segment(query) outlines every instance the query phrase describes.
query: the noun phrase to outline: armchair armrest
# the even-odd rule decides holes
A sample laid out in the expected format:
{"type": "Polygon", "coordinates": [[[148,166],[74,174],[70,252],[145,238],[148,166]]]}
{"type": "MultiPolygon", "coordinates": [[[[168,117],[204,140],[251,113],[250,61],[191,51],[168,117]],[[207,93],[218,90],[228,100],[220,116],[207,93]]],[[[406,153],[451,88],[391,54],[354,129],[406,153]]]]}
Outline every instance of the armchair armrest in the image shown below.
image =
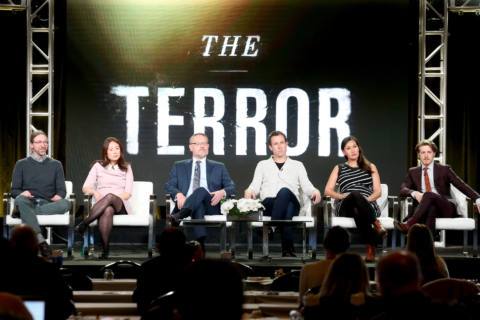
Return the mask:
{"type": "Polygon", "coordinates": [[[400,221],[399,199],[397,196],[388,196],[388,203],[389,207],[388,212],[388,216],[394,219],[395,220],[400,221]]]}
{"type": "MultiPolygon", "coordinates": [[[[475,204],[471,198],[467,197],[466,196],[467,208],[467,217],[473,219],[475,218],[474,211],[475,204]]],[[[478,218],[478,215],[477,216],[478,218]]]]}
{"type": "Polygon", "coordinates": [[[85,209],[84,209],[83,213],[83,217],[84,219],[89,216],[91,207],[92,206],[92,202],[93,196],[88,194],[84,194],[84,199],[83,201],[85,209]]]}
{"type": "Polygon", "coordinates": [[[9,213],[10,215],[10,203],[11,193],[9,192],[5,192],[3,195],[3,207],[4,217],[6,217],[9,213]]]}
{"type": "Polygon", "coordinates": [[[399,221],[403,221],[404,218],[408,216],[409,210],[412,209],[413,203],[413,201],[411,197],[407,197],[399,196],[398,198],[400,210],[398,218],[399,218],[399,221]]]}
{"type": "Polygon", "coordinates": [[[328,196],[324,196],[322,199],[323,212],[324,224],[327,227],[331,226],[332,217],[333,211],[333,207],[332,198],[328,196]]]}

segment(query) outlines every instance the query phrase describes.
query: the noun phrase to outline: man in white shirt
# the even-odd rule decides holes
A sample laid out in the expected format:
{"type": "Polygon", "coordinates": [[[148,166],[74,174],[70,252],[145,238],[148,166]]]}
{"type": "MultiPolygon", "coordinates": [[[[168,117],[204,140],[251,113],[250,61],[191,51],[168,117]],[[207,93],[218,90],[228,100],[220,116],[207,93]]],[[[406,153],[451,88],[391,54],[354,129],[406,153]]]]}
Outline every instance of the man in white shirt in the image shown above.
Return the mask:
{"type": "MultiPolygon", "coordinates": [[[[285,134],[279,131],[272,131],[268,137],[268,146],[273,155],[270,158],[259,162],[256,167],[253,179],[250,185],[245,191],[245,198],[255,199],[258,196],[265,208],[264,215],[271,216],[273,220],[291,220],[293,216],[298,215],[300,208],[300,191],[309,196],[315,204],[319,203],[321,199],[320,191],[314,187],[308,178],[306,170],[304,166],[301,162],[287,157],[287,139],[285,134]]],[[[281,231],[282,235],[282,256],[294,256],[293,236],[291,227],[284,226],[281,231]]]]}
{"type": "MultiPolygon", "coordinates": [[[[203,219],[205,215],[220,214],[220,202],[224,197],[229,196],[235,193],[235,186],[224,164],[222,163],[207,159],[209,148],[209,144],[208,137],[203,133],[194,133],[189,140],[189,148],[192,154],[192,159],[183,160],[175,162],[170,172],[169,179],[165,185],[165,190],[175,201],[176,206],[173,213],[170,218],[173,225],[178,225],[180,219],[190,216],[194,219],[203,219]]],[[[194,227],[193,230],[195,237],[204,247],[204,242],[206,235],[206,231],[205,227],[194,227]]]]}
{"type": "Polygon", "coordinates": [[[480,211],[480,195],[457,176],[450,166],[434,163],[434,158],[437,151],[437,147],[433,141],[425,140],[417,144],[415,149],[418,157],[421,163],[420,166],[410,168],[404,181],[401,186],[400,195],[406,197],[410,196],[414,199],[414,203],[418,204],[413,214],[406,218],[406,223],[395,222],[395,226],[403,233],[408,233],[409,228],[417,223],[425,223],[435,235],[435,220],[437,217],[442,218],[448,218],[457,216],[456,206],[450,194],[450,185],[453,185],[468,197],[475,201],[477,207],[480,211]]]}

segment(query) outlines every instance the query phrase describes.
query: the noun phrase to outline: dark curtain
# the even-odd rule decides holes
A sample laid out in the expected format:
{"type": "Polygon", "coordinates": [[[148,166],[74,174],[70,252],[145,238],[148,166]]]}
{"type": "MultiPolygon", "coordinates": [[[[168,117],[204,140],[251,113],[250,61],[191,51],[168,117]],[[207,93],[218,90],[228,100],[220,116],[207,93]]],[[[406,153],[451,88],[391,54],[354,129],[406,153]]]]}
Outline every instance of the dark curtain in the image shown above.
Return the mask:
{"type": "MultiPolygon", "coordinates": [[[[0,190],[3,200],[3,193],[10,190],[11,173],[16,160],[24,156],[26,148],[25,142],[26,136],[25,118],[26,114],[26,33],[25,12],[20,12],[0,11],[0,39],[2,48],[0,51],[0,60],[2,64],[0,75],[0,95],[1,99],[0,106],[1,118],[0,125],[0,161],[1,165],[0,178],[0,190]]],[[[1,210],[3,216],[3,204],[1,210]]]]}
{"type": "Polygon", "coordinates": [[[480,135],[479,131],[480,125],[480,60],[480,16],[469,14],[461,15],[450,13],[449,28],[450,34],[448,46],[447,114],[447,161],[462,179],[476,190],[480,192],[480,178],[479,174],[480,158],[480,135]]]}

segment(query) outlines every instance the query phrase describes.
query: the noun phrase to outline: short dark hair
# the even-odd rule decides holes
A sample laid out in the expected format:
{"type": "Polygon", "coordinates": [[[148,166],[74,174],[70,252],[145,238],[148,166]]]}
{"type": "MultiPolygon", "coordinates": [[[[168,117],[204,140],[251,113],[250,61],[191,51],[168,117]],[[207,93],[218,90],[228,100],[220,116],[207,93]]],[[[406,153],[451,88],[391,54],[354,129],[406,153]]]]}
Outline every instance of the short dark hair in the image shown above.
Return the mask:
{"type": "Polygon", "coordinates": [[[345,253],[350,247],[350,236],[347,230],[339,226],[335,226],[328,230],[323,243],[325,249],[335,254],[345,253]]]}
{"type": "Polygon", "coordinates": [[[286,143],[287,142],[288,142],[286,135],[283,132],[279,131],[273,131],[269,133],[268,136],[267,141],[268,139],[268,145],[271,145],[271,139],[275,136],[280,136],[280,135],[284,137],[286,143]]]}
{"type": "Polygon", "coordinates": [[[425,146],[429,146],[436,155],[438,149],[436,145],[433,141],[429,140],[422,140],[416,145],[415,150],[418,154],[419,152],[420,147],[425,146]]]}
{"type": "Polygon", "coordinates": [[[166,256],[182,255],[184,252],[186,239],[185,235],[182,230],[175,228],[172,227],[164,229],[158,238],[157,246],[159,251],[161,255],[166,256]]]}
{"type": "Polygon", "coordinates": [[[30,143],[33,144],[34,142],[34,140],[37,136],[42,135],[46,136],[48,138],[47,134],[44,131],[40,130],[36,130],[32,132],[30,136],[30,143]]]}
{"type": "Polygon", "coordinates": [[[403,250],[390,253],[380,259],[377,265],[377,280],[381,294],[385,297],[393,296],[397,294],[410,286],[414,285],[419,287],[420,284],[421,274],[418,258],[412,253],[403,250]]]}

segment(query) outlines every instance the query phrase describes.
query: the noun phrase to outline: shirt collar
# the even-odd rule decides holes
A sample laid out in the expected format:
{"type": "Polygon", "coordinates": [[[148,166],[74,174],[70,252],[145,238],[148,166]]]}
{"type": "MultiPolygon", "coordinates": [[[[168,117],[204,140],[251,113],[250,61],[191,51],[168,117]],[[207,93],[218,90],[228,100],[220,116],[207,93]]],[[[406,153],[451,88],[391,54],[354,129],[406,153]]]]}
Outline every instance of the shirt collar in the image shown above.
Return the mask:
{"type": "Polygon", "coordinates": [[[195,162],[197,161],[201,161],[201,165],[205,164],[206,162],[206,157],[202,159],[200,159],[193,157],[192,160],[193,164],[197,163],[195,162]]]}
{"type": "Polygon", "coordinates": [[[41,156],[34,152],[33,151],[30,155],[30,157],[34,160],[38,162],[42,162],[49,156],[45,155],[41,156]]]}
{"type": "Polygon", "coordinates": [[[422,171],[424,168],[428,168],[428,171],[431,171],[433,169],[434,163],[433,161],[432,164],[431,162],[428,166],[424,166],[422,163],[422,171]]]}

